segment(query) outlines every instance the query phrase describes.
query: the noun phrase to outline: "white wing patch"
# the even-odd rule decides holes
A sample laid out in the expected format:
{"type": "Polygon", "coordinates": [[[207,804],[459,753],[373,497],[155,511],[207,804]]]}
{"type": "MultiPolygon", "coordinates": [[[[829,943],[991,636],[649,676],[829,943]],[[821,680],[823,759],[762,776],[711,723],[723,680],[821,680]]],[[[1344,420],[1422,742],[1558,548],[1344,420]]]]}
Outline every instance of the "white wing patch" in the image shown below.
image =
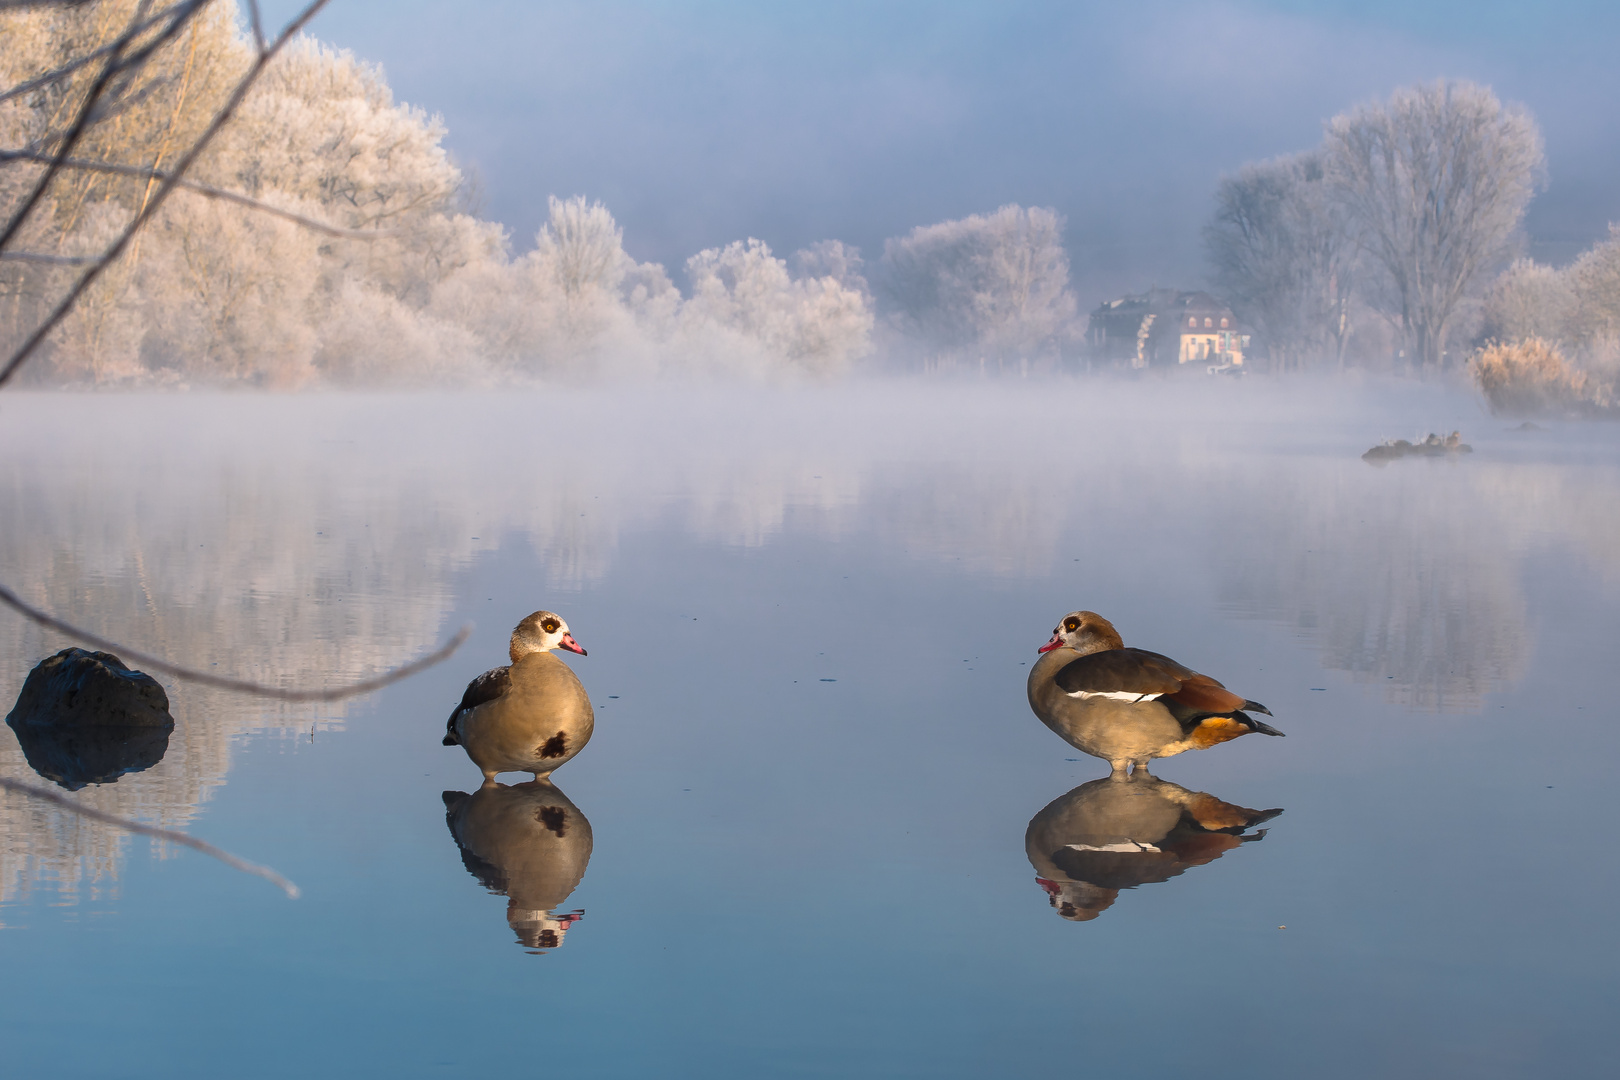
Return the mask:
{"type": "Polygon", "coordinates": [[[1083,700],[1097,698],[1102,698],[1135,703],[1135,702],[1155,700],[1164,695],[1160,693],[1137,693],[1122,691],[1101,692],[1100,691],[1080,691],[1068,692],[1067,696],[1083,700]]]}
{"type": "Polygon", "coordinates": [[[1103,845],[1096,845],[1074,844],[1066,845],[1067,849],[1077,851],[1114,852],[1125,853],[1160,853],[1162,850],[1150,844],[1141,843],[1131,840],[1103,845]]]}

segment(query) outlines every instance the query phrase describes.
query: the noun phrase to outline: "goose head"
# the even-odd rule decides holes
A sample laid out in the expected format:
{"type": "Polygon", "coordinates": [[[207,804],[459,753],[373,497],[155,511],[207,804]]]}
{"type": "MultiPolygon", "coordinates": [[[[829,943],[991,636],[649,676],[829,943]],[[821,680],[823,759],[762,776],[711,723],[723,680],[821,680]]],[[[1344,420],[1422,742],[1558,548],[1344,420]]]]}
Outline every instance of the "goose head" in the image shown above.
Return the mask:
{"type": "Polygon", "coordinates": [[[1098,614],[1088,611],[1074,611],[1065,616],[1054,629],[1051,639],[1037,651],[1043,654],[1059,647],[1068,647],[1083,655],[1109,650],[1123,648],[1122,639],[1110,622],[1098,614]]]}
{"type": "Polygon", "coordinates": [[[1037,877],[1038,882],[1047,893],[1049,905],[1065,920],[1077,922],[1092,921],[1112,905],[1117,898],[1119,890],[1107,888],[1082,881],[1066,881],[1060,882],[1037,877]]]}
{"type": "Polygon", "coordinates": [[[531,950],[541,951],[560,947],[570,926],[583,917],[583,910],[561,915],[554,915],[550,910],[527,910],[519,907],[515,900],[509,903],[507,916],[509,925],[516,933],[521,944],[531,950]]]}
{"type": "Polygon", "coordinates": [[[522,656],[536,652],[547,652],[558,648],[587,656],[585,651],[573,638],[566,624],[561,617],[550,611],[540,610],[526,617],[514,630],[510,639],[509,652],[511,660],[515,664],[522,656]]]}

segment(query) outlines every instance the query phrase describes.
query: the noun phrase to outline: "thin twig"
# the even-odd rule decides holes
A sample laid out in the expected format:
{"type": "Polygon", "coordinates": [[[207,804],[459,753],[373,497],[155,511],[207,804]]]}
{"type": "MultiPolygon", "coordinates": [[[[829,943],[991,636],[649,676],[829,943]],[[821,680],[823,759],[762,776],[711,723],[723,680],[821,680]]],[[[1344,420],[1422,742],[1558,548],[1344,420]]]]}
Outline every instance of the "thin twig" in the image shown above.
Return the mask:
{"type": "Polygon", "coordinates": [[[285,689],[187,668],[128,647],[62,621],[26,603],[4,586],[0,584],[0,601],[36,623],[99,649],[116,652],[121,659],[144,668],[154,669],[178,678],[224,689],[288,701],[303,702],[340,700],[371,692],[403,679],[447,659],[467,640],[472,628],[467,624],[435,652],[372,678],[330,689],[314,690],[285,689]]]}
{"type": "MultiPolygon", "coordinates": [[[[96,106],[119,68],[119,60],[124,50],[135,37],[140,19],[137,15],[119,38],[115,40],[102,69],[88,90],[80,107],[57,150],[57,157],[66,157],[83,136],[89,125],[96,106]]],[[[32,190],[24,199],[0,232],[0,252],[10,242],[39,201],[59,170],[61,165],[54,161],[47,168],[32,190]]]]}
{"type": "Polygon", "coordinates": [[[93,123],[106,119],[99,109],[114,78],[126,71],[138,71],[154,53],[168,43],[210,0],[186,0],[167,10],[173,13],[169,25],[131,51],[125,51],[154,21],[142,19],[151,1],[142,0],[129,26],[106,50],[107,62],[88,91],[79,111],[58,145],[47,169],[32,192],[25,198],[0,232],[0,251],[12,240],[41,198],[60,168],[59,160],[66,159],[93,123]]]}
{"type": "MultiPolygon", "coordinates": [[[[88,52],[49,72],[0,92],[0,102],[40,89],[69,76],[84,66],[112,51],[117,45],[113,43],[88,52]]],[[[182,9],[195,6],[200,7],[195,0],[183,0],[151,16],[138,28],[137,35],[174,15],[182,9]]],[[[27,5],[0,0],[0,9],[27,5]]],[[[210,0],[202,0],[205,5],[210,0]]],[[[66,0],[69,4],[75,0],[66,0]]]]}
{"type": "Polygon", "coordinates": [[[261,53],[265,48],[266,43],[263,33],[260,12],[257,0],[247,0],[250,14],[250,23],[256,46],[261,53]]]}
{"type": "Polygon", "coordinates": [[[84,805],[47,788],[0,776],[0,788],[53,804],[75,814],[132,832],[186,846],[219,860],[235,869],[264,879],[281,888],[291,900],[299,898],[300,890],[296,885],[271,868],[247,861],[183,832],[148,825],[84,805]]]}
{"type": "Polygon", "coordinates": [[[71,256],[43,253],[8,251],[0,253],[0,261],[17,261],[50,264],[55,265],[84,265],[92,263],[96,260],[97,256],[71,256]]]}
{"type": "MultiPolygon", "coordinates": [[[[176,164],[147,205],[133,220],[97,263],[90,266],[75,285],[40,326],[24,341],[0,371],[0,386],[4,386],[58,324],[66,317],[89,286],[123,251],[133,237],[152,217],[176,188],[180,180],[233,115],[252,86],[281,48],[311,20],[329,0],[312,0],[284,29],[274,42],[260,53],[254,64],[238,83],[227,101],[208,126],[176,164]]],[[[71,149],[69,144],[58,151],[65,158],[71,149]]]]}
{"type": "MultiPolygon", "coordinates": [[[[355,229],[338,226],[286,210],[248,196],[189,179],[179,179],[175,182],[182,189],[210,198],[234,203],[291,221],[302,226],[335,238],[368,240],[399,235],[402,229],[355,229]]],[[[59,160],[62,168],[106,173],[161,181],[171,179],[171,173],[151,167],[73,159],[59,159],[54,155],[29,150],[0,150],[0,164],[15,161],[48,163],[59,160]]]]}
{"type": "Polygon", "coordinates": [[[0,10],[33,8],[38,7],[63,7],[82,6],[92,0],[0,0],[0,10]]]}

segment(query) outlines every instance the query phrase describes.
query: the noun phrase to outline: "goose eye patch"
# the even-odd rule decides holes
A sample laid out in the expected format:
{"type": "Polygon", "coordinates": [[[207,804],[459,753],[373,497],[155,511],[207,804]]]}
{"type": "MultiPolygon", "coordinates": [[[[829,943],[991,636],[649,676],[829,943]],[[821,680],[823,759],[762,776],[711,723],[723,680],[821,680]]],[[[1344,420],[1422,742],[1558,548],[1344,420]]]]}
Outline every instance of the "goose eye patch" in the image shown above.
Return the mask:
{"type": "Polygon", "coordinates": [[[1068,619],[1064,624],[1065,629],[1070,632],[1075,631],[1079,626],[1079,621],[1074,619],[1068,619]]]}
{"type": "Polygon", "coordinates": [[[542,622],[542,628],[544,632],[549,634],[557,631],[560,625],[558,621],[549,619],[542,622]]]}

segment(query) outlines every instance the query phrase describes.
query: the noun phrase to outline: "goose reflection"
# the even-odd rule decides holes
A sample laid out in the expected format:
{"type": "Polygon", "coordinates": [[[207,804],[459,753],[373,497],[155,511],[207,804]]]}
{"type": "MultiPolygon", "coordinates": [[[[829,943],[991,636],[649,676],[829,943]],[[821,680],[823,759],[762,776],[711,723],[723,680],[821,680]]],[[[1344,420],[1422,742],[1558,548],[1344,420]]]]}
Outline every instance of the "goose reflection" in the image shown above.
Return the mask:
{"type": "Polygon", "coordinates": [[[582,911],[553,915],[583,879],[594,845],[589,820],[562,791],[546,780],[509,786],[489,782],[471,795],[457,791],[443,792],[447,824],[461,851],[464,865],[488,890],[508,897],[507,920],[521,944],[532,950],[542,951],[560,946],[571,924],[583,916],[582,911]]]}
{"type": "Polygon", "coordinates": [[[1260,811],[1237,806],[1143,773],[1129,778],[1105,778],[1083,784],[1050,803],[1032,818],[1026,832],[1026,853],[1051,904],[1063,918],[1078,922],[1094,919],[1113,904],[1121,890],[1168,880],[1189,868],[1211,862],[1242,843],[1261,839],[1267,830],[1248,834],[1247,830],[1283,812],[1280,808],[1260,811]]]}

